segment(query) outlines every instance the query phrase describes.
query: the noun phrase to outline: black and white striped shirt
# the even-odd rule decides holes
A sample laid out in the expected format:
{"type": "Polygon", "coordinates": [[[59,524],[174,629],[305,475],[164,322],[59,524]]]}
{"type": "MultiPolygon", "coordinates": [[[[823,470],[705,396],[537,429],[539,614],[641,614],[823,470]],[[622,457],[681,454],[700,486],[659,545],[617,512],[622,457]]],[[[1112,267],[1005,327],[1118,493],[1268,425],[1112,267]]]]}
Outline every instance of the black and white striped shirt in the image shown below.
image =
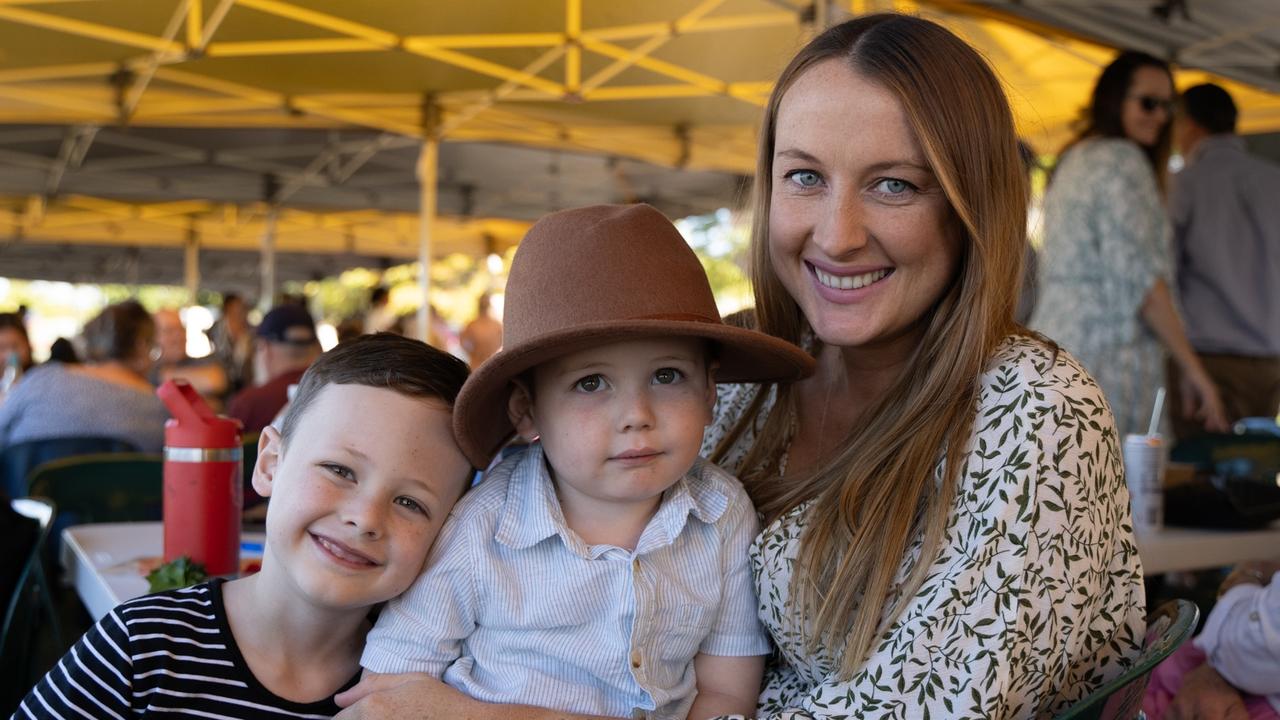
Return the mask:
{"type": "MultiPolygon", "coordinates": [[[[260,684],[249,669],[230,631],[222,598],[221,579],[191,587],[138,598],[119,605],[92,627],[26,697],[13,718],[97,718],[122,720],[155,714],[168,714],[208,718],[329,718],[340,710],[331,699],[312,703],[297,703],[276,696],[260,684]]],[[[350,687],[359,679],[357,674],[345,687],[350,687]]]]}

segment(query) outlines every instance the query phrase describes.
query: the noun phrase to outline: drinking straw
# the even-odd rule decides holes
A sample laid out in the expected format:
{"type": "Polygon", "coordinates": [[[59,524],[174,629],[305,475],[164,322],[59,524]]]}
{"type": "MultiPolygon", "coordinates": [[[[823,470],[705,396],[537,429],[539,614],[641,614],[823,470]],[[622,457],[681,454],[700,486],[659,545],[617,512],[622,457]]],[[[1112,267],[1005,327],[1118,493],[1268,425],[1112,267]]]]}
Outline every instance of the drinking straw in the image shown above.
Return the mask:
{"type": "Polygon", "coordinates": [[[1147,434],[1149,436],[1157,434],[1159,421],[1165,397],[1165,388],[1159,387],[1157,392],[1147,434]]]}

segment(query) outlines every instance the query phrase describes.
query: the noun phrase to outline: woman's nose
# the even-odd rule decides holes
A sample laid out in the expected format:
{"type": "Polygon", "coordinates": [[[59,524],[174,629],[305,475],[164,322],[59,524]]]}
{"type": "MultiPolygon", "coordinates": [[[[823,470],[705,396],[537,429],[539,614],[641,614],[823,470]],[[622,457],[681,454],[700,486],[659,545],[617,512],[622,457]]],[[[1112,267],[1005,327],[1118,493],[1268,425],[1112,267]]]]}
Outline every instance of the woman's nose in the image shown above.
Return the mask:
{"type": "Polygon", "coordinates": [[[832,193],[821,209],[821,214],[814,226],[813,242],[830,257],[839,258],[864,247],[867,242],[867,233],[865,223],[865,212],[857,193],[850,191],[838,193],[832,193]]]}

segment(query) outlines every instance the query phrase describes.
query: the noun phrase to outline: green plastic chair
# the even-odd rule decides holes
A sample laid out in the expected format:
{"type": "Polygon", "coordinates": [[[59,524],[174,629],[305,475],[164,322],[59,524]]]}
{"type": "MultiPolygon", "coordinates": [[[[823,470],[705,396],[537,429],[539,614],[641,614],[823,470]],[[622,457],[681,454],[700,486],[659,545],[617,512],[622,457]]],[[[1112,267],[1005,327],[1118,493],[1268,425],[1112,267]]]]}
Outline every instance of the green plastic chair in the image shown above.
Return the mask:
{"type": "Polygon", "coordinates": [[[1145,717],[1140,708],[1150,676],[1156,667],[1191,637],[1198,623],[1199,611],[1195,604],[1187,600],[1174,600],[1163,605],[1149,616],[1143,651],[1132,668],[1057,716],[1056,720],[1132,720],[1145,717]]]}
{"type": "MultiPolygon", "coordinates": [[[[48,621],[56,647],[62,648],[62,634],[41,560],[41,551],[49,535],[56,512],[54,503],[46,498],[28,497],[11,500],[11,506],[14,511],[37,522],[38,530],[35,541],[21,571],[17,585],[5,611],[3,627],[0,631],[0,654],[5,659],[2,665],[4,676],[16,680],[14,687],[23,694],[37,679],[33,660],[34,652],[33,641],[39,626],[37,620],[41,610],[48,621]]],[[[5,696],[4,705],[15,704],[21,696],[5,696]]]]}
{"type": "Polygon", "coordinates": [[[64,525],[82,523],[160,520],[162,512],[163,458],[159,453],[107,453],[71,457],[44,463],[31,472],[28,495],[50,497],[57,506],[59,520],[67,519],[64,525]]]}
{"type": "Polygon", "coordinates": [[[155,453],[106,453],[69,457],[42,464],[31,472],[28,495],[52,498],[58,510],[45,554],[52,566],[59,558],[62,531],[69,526],[85,523],[144,521],[158,521],[162,519],[163,495],[163,456],[155,453]]]}

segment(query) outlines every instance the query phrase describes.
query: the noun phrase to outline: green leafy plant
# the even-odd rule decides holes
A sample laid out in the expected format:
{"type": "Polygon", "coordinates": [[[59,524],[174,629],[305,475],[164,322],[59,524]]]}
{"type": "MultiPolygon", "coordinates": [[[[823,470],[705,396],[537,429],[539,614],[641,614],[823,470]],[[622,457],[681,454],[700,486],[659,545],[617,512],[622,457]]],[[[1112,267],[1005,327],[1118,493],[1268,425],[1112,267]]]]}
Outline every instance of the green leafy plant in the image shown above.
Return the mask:
{"type": "Polygon", "coordinates": [[[193,562],[189,556],[181,556],[172,561],[161,565],[146,576],[150,586],[150,592],[156,592],[187,587],[205,580],[208,576],[204,565],[193,562]]]}

